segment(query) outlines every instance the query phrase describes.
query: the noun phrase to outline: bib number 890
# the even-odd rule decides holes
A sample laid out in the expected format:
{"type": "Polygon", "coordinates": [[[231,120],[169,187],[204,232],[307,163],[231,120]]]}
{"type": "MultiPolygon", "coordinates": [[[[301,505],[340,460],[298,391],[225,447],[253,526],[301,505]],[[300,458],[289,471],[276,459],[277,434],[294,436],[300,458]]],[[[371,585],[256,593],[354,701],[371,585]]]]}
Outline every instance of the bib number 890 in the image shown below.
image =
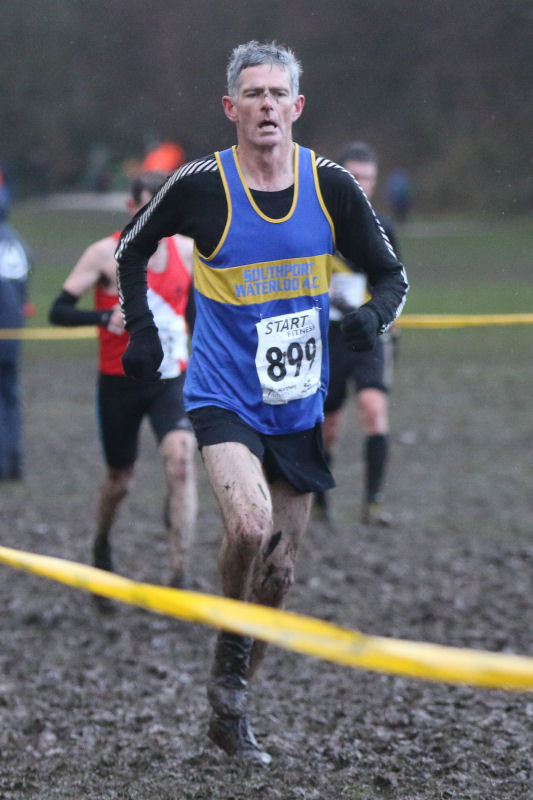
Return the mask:
{"type": "Polygon", "coordinates": [[[307,363],[308,369],[310,369],[315,359],[316,353],[316,342],[314,338],[311,338],[305,342],[304,347],[298,342],[292,342],[288,347],[285,354],[278,346],[270,347],[266,352],[266,358],[269,364],[267,372],[271,380],[277,382],[282,380],[287,374],[286,362],[291,366],[295,366],[294,377],[299,376],[304,358],[307,363]]]}

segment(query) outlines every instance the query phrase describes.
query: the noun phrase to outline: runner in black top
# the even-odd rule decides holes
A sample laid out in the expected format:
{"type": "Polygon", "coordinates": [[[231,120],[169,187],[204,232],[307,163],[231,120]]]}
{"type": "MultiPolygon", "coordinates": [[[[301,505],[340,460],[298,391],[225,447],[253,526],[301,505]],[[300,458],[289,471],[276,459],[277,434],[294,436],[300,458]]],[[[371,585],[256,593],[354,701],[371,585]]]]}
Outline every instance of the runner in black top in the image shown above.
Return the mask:
{"type": "MultiPolygon", "coordinates": [[[[390,331],[379,338],[370,352],[354,352],[344,340],[341,331],[342,309],[355,308],[364,303],[369,289],[365,273],[351,271],[334,274],[330,288],[331,300],[330,324],[328,333],[330,365],[330,380],[324,410],[323,438],[328,464],[332,463],[335,446],[342,430],[343,408],[347,399],[349,384],[353,383],[357,392],[355,401],[357,416],[364,438],[363,445],[364,479],[361,516],[361,521],[366,524],[387,526],[393,523],[393,516],[384,509],[382,503],[383,487],[388,459],[389,435],[388,392],[392,384],[394,332],[390,331]]],[[[366,142],[352,142],[344,148],[337,160],[354,176],[370,201],[375,189],[378,171],[378,160],[375,151],[366,142]]],[[[316,494],[315,518],[330,520],[328,492],[321,491],[316,494]]],[[[380,219],[389,240],[398,254],[394,231],[389,221],[380,219]]]]}
{"type": "MultiPolygon", "coordinates": [[[[137,277],[143,277],[147,261],[153,250],[154,242],[176,233],[193,238],[200,253],[209,256],[218,245],[227,221],[227,201],[215,156],[205,156],[178,169],[145,210],[135,217],[125,229],[118,252],[120,283],[125,299],[126,326],[130,334],[147,326],[145,296],[137,277]]],[[[403,301],[406,284],[403,268],[390,245],[382,227],[360,187],[350,174],[333,161],[316,156],[318,180],[325,204],[334,224],[337,248],[345,258],[363,266],[373,288],[372,307],[377,312],[381,328],[390,325],[403,301]]],[[[252,191],[252,196],[263,213],[276,220],[288,214],[293,198],[293,184],[281,191],[252,191]]]]}
{"type": "MultiPolygon", "coordinates": [[[[122,363],[130,376],[156,379],[162,351],[146,298],[146,263],[158,240],[177,232],[195,239],[195,293],[197,314],[184,395],[205,465],[223,517],[225,531],[218,560],[224,595],[280,607],[293,581],[296,551],[308,521],[313,489],[333,485],[321,449],[320,427],[327,380],[327,327],[329,266],[335,248],[366,271],[374,289],[372,299],[343,320],[344,335],[354,347],[369,350],[400,312],[408,289],[404,272],[363,193],[349,174],[325,158],[316,158],[319,192],[315,183],[311,151],[295,146],[291,128],[302,112],[305,100],[298,90],[300,67],[290,49],[251,41],[234,49],[228,68],[228,94],[223,99],[224,114],[236,125],[238,149],[219,154],[232,206],[231,220],[217,160],[211,156],[181,167],[123,233],[117,252],[120,288],[130,342],[122,363]],[[285,266],[295,275],[302,265],[311,264],[313,286],[304,279],[262,281],[270,297],[241,299],[232,278],[246,282],[245,273],[273,275],[285,266]],[[284,382],[280,401],[272,404],[268,380],[284,382]],[[295,419],[294,432],[286,432],[286,419],[295,419]],[[245,223],[261,233],[247,238],[245,223]],[[274,348],[264,342],[273,330],[274,348]],[[313,223],[294,224],[294,216],[313,223]],[[233,411],[242,400],[243,414],[233,411]],[[249,424],[251,408],[257,423],[249,424]]],[[[213,710],[209,728],[209,737],[229,754],[268,764],[271,759],[253,737],[246,714],[247,682],[261,658],[265,644],[234,634],[220,633],[207,695],[213,710]]]]}

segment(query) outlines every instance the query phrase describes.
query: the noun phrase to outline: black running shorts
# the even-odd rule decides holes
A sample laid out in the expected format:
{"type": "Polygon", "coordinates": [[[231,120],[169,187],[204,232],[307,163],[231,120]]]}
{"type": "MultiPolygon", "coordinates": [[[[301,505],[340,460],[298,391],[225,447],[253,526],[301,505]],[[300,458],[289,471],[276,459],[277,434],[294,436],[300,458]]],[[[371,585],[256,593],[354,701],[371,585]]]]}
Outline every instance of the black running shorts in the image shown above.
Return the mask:
{"type": "Polygon", "coordinates": [[[268,435],[259,433],[233,412],[216,406],[206,406],[189,412],[200,451],[205,446],[229,442],[239,442],[246,446],[262,463],[267,481],[272,484],[281,477],[299,492],[304,493],[329,489],[335,487],[335,482],[324,457],[321,423],[317,423],[314,428],[294,433],[279,435],[268,435]]]}
{"type": "Polygon", "coordinates": [[[109,467],[120,469],[133,465],[137,457],[139,432],[142,420],[147,416],[159,444],[171,430],[193,430],[185,411],[183,399],[183,387],[185,376],[183,372],[179,377],[157,381],[147,381],[135,380],[125,376],[100,374],[97,387],[97,412],[100,434],[106,462],[109,467]]]}
{"type": "Polygon", "coordinates": [[[374,388],[384,392],[388,392],[392,379],[392,343],[388,334],[378,338],[375,347],[369,352],[354,352],[342,337],[339,322],[330,322],[328,335],[330,368],[328,392],[324,408],[326,414],[336,411],[342,407],[347,397],[349,381],[353,382],[357,391],[369,388],[374,388]]]}

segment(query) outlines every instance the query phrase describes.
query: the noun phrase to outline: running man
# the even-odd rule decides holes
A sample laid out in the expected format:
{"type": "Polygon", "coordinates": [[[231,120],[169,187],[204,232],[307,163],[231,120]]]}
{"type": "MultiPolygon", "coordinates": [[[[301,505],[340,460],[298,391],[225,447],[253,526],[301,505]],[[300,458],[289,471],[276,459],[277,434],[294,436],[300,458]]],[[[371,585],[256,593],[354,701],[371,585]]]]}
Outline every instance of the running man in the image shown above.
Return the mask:
{"type": "MultiPolygon", "coordinates": [[[[362,191],[351,175],[334,163],[293,142],[292,125],[302,114],[305,99],[299,92],[300,65],[291,50],[274,44],[252,41],[234,48],[227,69],[227,95],[222,99],[225,116],[236,126],[237,146],[187,164],[174,173],[150,203],[124,230],[117,251],[120,288],[130,342],[122,361],[127,375],[156,379],[162,352],[157,329],[146,299],[146,263],[161,237],[179,233],[195,239],[194,268],[196,319],[184,397],[211,484],[219,504],[225,528],[218,560],[223,594],[228,597],[280,607],[292,583],[297,549],[307,525],[313,492],[335,485],[322,449],[321,424],[328,379],[327,337],[331,262],[335,249],[367,271],[375,292],[373,298],[343,320],[343,333],[355,348],[370,349],[401,311],[407,289],[405,274],[362,191]]],[[[265,643],[223,632],[218,635],[207,695],[212,709],[209,738],[230,755],[267,764],[272,759],[254,737],[247,716],[247,683],[262,658],[265,643]]]]}
{"type": "MultiPolygon", "coordinates": [[[[117,232],[89,246],[68,276],[50,311],[50,322],[60,325],[97,325],[99,334],[99,368],[97,402],[98,419],[107,472],[99,493],[96,532],[93,548],[93,566],[110,571],[114,569],[110,539],[111,529],[123,500],[131,489],[138,452],[138,439],[142,420],[147,416],[155,434],[163,461],[168,491],[164,514],[170,544],[171,586],[186,587],[192,582],[188,572],[188,557],[194,534],[197,511],[197,498],[194,458],[195,438],[184,408],[183,386],[188,358],[188,330],[185,316],[192,280],[192,241],[182,236],[167,237],[157,243],[148,266],[149,302],[160,333],[164,354],[160,381],[134,381],[124,374],[121,359],[129,340],[118,298],[115,252],[120,233],[117,232]],[[94,290],[95,310],[85,310],[76,307],[80,297],[90,290],[94,290]]],[[[166,172],[144,172],[133,182],[127,208],[134,215],[152,198],[167,176],[166,172]]]]}
{"type": "MultiPolygon", "coordinates": [[[[343,411],[348,395],[349,382],[353,380],[356,390],[356,412],[363,435],[364,484],[362,501],[361,520],[364,524],[386,526],[393,524],[393,516],[382,507],[382,495],[389,450],[388,392],[392,381],[394,340],[390,332],[378,338],[373,349],[368,352],[354,352],[342,337],[341,326],[343,312],[354,309],[363,304],[368,294],[367,278],[364,272],[346,268],[333,273],[330,290],[330,319],[329,334],[330,380],[324,410],[323,440],[328,464],[332,464],[334,448],[339,438],[343,421],[343,411]]],[[[365,142],[353,142],[343,149],[337,162],[353,175],[370,201],[376,186],[378,171],[378,160],[375,151],[365,142]]],[[[316,496],[316,511],[327,520],[330,516],[329,499],[326,492],[318,492],[316,496]]],[[[393,229],[388,220],[379,219],[396,253],[398,252],[393,229]]]]}

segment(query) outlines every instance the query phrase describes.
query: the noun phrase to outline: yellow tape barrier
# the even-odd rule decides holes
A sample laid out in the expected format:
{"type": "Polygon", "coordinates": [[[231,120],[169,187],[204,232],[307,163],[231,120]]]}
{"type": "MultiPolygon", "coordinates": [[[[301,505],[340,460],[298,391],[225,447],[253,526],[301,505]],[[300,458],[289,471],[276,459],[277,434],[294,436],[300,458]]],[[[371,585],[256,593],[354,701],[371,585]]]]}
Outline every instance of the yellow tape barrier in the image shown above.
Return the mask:
{"type": "Polygon", "coordinates": [[[453,314],[402,314],[397,323],[400,328],[435,328],[433,329],[500,325],[533,324],[533,313],[515,313],[511,314],[471,314],[467,315],[453,314]]]}
{"type": "Polygon", "coordinates": [[[58,558],[35,554],[0,546],[0,561],[19,569],[26,570],[71,586],[154,611],[261,639],[295,651],[352,667],[436,681],[471,684],[484,687],[523,691],[533,689],[533,657],[503,654],[367,635],[333,625],[315,618],[215,596],[140,583],[92,567],[58,558]]]}
{"type": "Polygon", "coordinates": [[[7,339],[11,340],[15,339],[30,340],[57,340],[88,339],[95,338],[97,334],[97,328],[93,326],[75,326],[62,328],[60,327],[41,328],[5,329],[0,329],[0,339],[7,339]]]}
{"type": "MultiPolygon", "coordinates": [[[[400,328],[437,329],[500,325],[533,324],[533,313],[512,313],[510,314],[471,314],[467,315],[455,314],[403,314],[396,323],[400,328]]],[[[95,338],[97,334],[97,328],[92,326],[74,327],[63,328],[59,327],[42,328],[0,329],[0,339],[49,340],[88,339],[95,338]]]]}

